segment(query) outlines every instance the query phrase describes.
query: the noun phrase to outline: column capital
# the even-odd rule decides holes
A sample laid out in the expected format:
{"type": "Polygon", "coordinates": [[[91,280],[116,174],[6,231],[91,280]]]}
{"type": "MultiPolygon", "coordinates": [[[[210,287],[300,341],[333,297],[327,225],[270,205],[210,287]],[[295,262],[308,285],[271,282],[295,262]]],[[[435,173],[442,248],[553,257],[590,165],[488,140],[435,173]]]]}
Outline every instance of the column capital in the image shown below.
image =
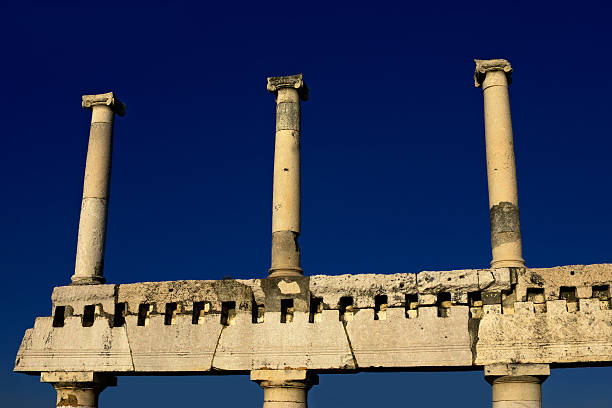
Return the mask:
{"type": "Polygon", "coordinates": [[[50,383],[57,392],[56,407],[67,408],[71,407],[76,408],[98,408],[98,403],[99,395],[107,386],[115,386],[118,380],[114,376],[105,374],[90,372],[41,372],[41,382],[50,383]]]}
{"type": "Polygon", "coordinates": [[[476,88],[477,87],[482,87],[483,82],[486,76],[486,72],[497,71],[501,71],[505,73],[509,84],[511,83],[512,68],[508,60],[503,59],[499,59],[481,60],[475,59],[474,61],[476,64],[474,78],[476,88]]]}
{"type": "Polygon", "coordinates": [[[252,370],[250,376],[252,381],[256,382],[263,388],[304,388],[309,389],[314,385],[318,385],[318,375],[309,370],[252,370]]]}
{"type": "Polygon", "coordinates": [[[91,372],[41,372],[40,381],[44,383],[49,383],[70,386],[77,386],[82,385],[83,387],[103,389],[110,386],[117,386],[117,379],[115,376],[91,372]]]}
{"type": "Polygon", "coordinates": [[[485,379],[492,384],[495,380],[502,379],[502,381],[507,381],[512,382],[513,378],[518,382],[527,382],[536,381],[540,383],[544,382],[550,375],[550,368],[549,364],[496,364],[484,366],[484,371],[485,379]]]}
{"type": "Polygon", "coordinates": [[[289,76],[269,77],[267,79],[267,90],[271,92],[276,96],[279,89],[286,88],[291,88],[296,89],[298,93],[301,100],[304,101],[308,100],[309,96],[309,89],[303,79],[303,74],[297,74],[289,76]]]}
{"type": "Polygon", "coordinates": [[[110,107],[113,111],[115,113],[120,116],[125,116],[125,106],[116,96],[113,92],[109,92],[104,94],[84,95],[82,97],[82,107],[86,109],[90,109],[94,106],[101,105],[105,105],[110,107]]]}

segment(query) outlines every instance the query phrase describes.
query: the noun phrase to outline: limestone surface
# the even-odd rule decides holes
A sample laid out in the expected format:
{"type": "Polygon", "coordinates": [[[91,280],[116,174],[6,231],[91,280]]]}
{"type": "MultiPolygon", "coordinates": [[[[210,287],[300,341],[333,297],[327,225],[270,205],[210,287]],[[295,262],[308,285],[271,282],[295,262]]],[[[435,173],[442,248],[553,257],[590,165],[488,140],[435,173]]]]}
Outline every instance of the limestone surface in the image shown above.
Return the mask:
{"type": "Polygon", "coordinates": [[[34,327],[26,332],[17,356],[15,371],[33,373],[61,371],[134,374],[247,372],[253,370],[293,370],[339,371],[418,369],[433,367],[444,370],[511,364],[599,365],[612,363],[611,263],[541,268],[508,268],[410,273],[293,277],[241,280],[152,282],[117,285],[80,285],[55,288],[52,296],[53,310],[51,316],[37,318],[34,327]]]}

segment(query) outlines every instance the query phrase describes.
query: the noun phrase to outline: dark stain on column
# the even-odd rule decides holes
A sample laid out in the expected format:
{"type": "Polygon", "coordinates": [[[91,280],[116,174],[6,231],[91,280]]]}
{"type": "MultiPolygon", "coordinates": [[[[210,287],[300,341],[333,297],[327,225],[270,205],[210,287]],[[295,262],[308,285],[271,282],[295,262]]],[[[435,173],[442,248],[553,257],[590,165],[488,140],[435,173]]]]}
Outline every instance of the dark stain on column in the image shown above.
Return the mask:
{"type": "Polygon", "coordinates": [[[287,102],[282,102],[277,104],[276,117],[276,131],[287,130],[299,130],[300,126],[300,107],[299,103],[287,102]]]}
{"type": "Polygon", "coordinates": [[[278,231],[272,233],[272,267],[279,267],[292,266],[299,267],[300,255],[300,250],[298,242],[299,233],[292,231],[278,231]]]}
{"type": "Polygon", "coordinates": [[[70,407],[78,407],[79,405],[77,398],[77,396],[73,394],[67,394],[67,395],[61,398],[57,403],[57,407],[65,407],[63,406],[70,407]]]}
{"type": "Polygon", "coordinates": [[[493,206],[490,210],[491,242],[493,248],[505,243],[519,241],[521,237],[519,215],[518,207],[509,202],[501,202],[497,205],[493,206]]]}

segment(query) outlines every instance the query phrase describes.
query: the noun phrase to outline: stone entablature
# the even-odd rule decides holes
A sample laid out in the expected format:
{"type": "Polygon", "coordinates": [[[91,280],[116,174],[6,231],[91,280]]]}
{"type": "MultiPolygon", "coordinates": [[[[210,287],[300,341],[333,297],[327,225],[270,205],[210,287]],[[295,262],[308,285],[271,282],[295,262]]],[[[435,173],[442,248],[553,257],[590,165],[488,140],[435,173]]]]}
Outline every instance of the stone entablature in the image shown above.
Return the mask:
{"type": "Polygon", "coordinates": [[[583,364],[612,361],[612,315],[610,295],[612,263],[542,268],[509,268],[392,274],[373,274],[208,281],[181,281],[57,287],[53,293],[53,316],[37,318],[34,328],[27,331],[17,357],[15,371],[32,373],[61,371],[80,371],[110,373],[150,373],[240,371],[259,369],[359,370],[436,367],[447,370],[504,363],[583,364]]]}

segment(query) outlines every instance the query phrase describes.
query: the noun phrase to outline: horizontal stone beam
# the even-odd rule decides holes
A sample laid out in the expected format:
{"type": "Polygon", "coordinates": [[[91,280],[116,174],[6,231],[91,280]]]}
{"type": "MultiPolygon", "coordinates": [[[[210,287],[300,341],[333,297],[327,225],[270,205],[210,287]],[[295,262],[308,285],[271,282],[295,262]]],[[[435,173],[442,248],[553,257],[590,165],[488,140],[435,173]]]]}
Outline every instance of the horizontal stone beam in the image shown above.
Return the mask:
{"type": "Polygon", "coordinates": [[[52,295],[53,309],[51,316],[37,318],[33,329],[27,330],[17,356],[15,371],[33,373],[62,371],[136,374],[245,372],[257,369],[290,369],[323,371],[396,370],[415,370],[433,367],[444,370],[456,370],[508,364],[604,365],[612,363],[612,313],[611,306],[612,264],[564,266],[551,268],[510,268],[391,274],[374,274],[272,278],[247,280],[181,281],[109,285],[56,287],[52,295]]]}

